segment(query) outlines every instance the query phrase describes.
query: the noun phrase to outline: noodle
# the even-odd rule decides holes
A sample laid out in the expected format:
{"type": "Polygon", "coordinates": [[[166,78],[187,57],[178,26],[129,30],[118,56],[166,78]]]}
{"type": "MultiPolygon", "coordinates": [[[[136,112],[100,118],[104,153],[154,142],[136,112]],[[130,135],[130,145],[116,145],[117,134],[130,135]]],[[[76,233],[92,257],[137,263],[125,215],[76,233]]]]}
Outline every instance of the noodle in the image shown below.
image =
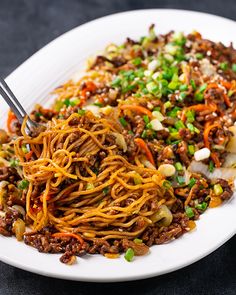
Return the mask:
{"type": "Polygon", "coordinates": [[[47,224],[55,225],[61,232],[69,231],[65,229],[70,227],[70,232],[80,232],[81,236],[85,239],[84,233],[91,232],[96,236],[106,239],[127,237],[132,238],[143,232],[148,225],[153,222],[147,218],[156,212],[151,208],[156,204],[156,209],[165,202],[164,190],[160,186],[162,178],[158,171],[130,164],[124,157],[117,155],[117,146],[108,142],[107,138],[111,138],[114,128],[110,128],[108,124],[88,113],[89,120],[93,122],[89,129],[82,128],[80,123],[81,117],[77,114],[73,114],[66,120],[54,120],[47,125],[47,129],[37,137],[33,138],[25,134],[15,141],[15,153],[20,160],[20,164],[23,168],[24,177],[30,182],[27,198],[27,213],[34,222],[33,230],[40,230],[47,224]],[[32,197],[32,191],[35,185],[40,185],[42,200],[42,214],[29,212],[31,208],[37,206],[38,198],[32,197]],[[90,158],[101,151],[105,151],[108,155],[96,163],[99,168],[98,174],[93,172],[94,163],[90,163],[90,158]],[[27,145],[33,152],[32,160],[27,161],[21,151],[22,145],[27,145]],[[134,182],[135,175],[139,175],[140,181],[139,185],[134,182]],[[142,219],[142,226],[137,230],[134,226],[142,219]],[[65,183],[69,183],[64,190],[59,189],[57,194],[55,188],[65,187],[65,183]],[[104,195],[104,188],[108,188],[111,194],[104,195]],[[49,211],[49,207],[54,209],[49,211]]]}

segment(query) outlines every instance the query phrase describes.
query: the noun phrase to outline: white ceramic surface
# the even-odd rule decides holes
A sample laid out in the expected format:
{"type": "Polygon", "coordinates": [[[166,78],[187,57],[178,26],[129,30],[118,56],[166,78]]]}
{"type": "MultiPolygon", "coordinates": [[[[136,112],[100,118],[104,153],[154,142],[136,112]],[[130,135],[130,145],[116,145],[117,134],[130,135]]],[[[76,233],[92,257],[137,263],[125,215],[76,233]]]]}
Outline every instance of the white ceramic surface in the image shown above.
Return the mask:
{"type": "MultiPolygon", "coordinates": [[[[189,32],[195,29],[201,32],[204,37],[227,44],[231,41],[235,42],[236,22],[212,15],[188,11],[153,9],[127,12],[104,17],[86,24],[74,29],[58,38],[35,54],[14,71],[7,79],[7,81],[28,111],[35,103],[48,104],[48,93],[55,87],[69,78],[76,71],[83,68],[87,58],[101,50],[108,44],[112,42],[120,43],[128,36],[132,38],[137,38],[146,34],[150,24],[155,23],[157,33],[165,33],[172,29],[179,31],[189,32]]],[[[137,258],[131,263],[126,262],[123,257],[113,260],[97,255],[78,259],[78,263],[72,266],[67,266],[59,262],[59,256],[38,253],[35,249],[18,242],[13,238],[0,237],[0,259],[9,264],[36,273],[48,276],[66,279],[86,281],[124,281],[145,278],[155,276],[176,270],[192,263],[202,258],[216,249],[236,233],[236,197],[231,201],[218,208],[207,211],[197,223],[197,228],[194,232],[187,234],[175,241],[165,245],[153,246],[149,255],[137,258]]],[[[0,97],[0,126],[4,126],[8,108],[0,97]]]]}

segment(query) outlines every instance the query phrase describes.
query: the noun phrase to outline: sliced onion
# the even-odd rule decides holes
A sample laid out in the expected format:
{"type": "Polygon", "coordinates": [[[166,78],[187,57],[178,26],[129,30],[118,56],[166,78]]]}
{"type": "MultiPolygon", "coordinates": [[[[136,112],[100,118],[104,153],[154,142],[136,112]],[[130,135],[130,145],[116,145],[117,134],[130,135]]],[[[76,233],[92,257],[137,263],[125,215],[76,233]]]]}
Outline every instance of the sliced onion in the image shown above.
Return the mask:
{"type": "Polygon", "coordinates": [[[236,168],[236,153],[228,153],[228,154],[225,159],[225,161],[223,165],[223,167],[228,168],[236,168]]]}
{"type": "Polygon", "coordinates": [[[230,152],[231,153],[236,153],[236,126],[234,125],[232,126],[231,126],[228,128],[230,132],[231,131],[233,134],[232,138],[231,136],[230,139],[226,147],[226,151],[230,152]]]}
{"type": "Polygon", "coordinates": [[[92,105],[88,105],[84,107],[84,109],[92,112],[95,116],[99,117],[100,113],[99,115],[100,108],[98,106],[92,105]]]}
{"type": "Polygon", "coordinates": [[[200,173],[205,175],[207,178],[211,179],[222,178],[227,180],[228,179],[236,178],[236,169],[234,168],[215,168],[213,172],[211,173],[208,168],[209,167],[201,162],[192,161],[188,169],[189,169],[190,172],[200,173]]]}
{"type": "Polygon", "coordinates": [[[151,216],[150,217],[153,223],[159,222],[157,223],[161,226],[165,226],[166,227],[170,225],[173,219],[173,216],[171,212],[167,206],[165,205],[161,205],[158,211],[151,216]]]}
{"type": "Polygon", "coordinates": [[[21,216],[25,216],[26,213],[24,208],[22,206],[18,205],[13,205],[12,208],[17,211],[21,214],[23,215],[21,216]]]}
{"type": "Polygon", "coordinates": [[[127,145],[123,135],[122,134],[113,132],[112,134],[114,135],[116,139],[116,143],[119,147],[123,149],[123,152],[126,152],[127,150],[127,145]]]}
{"type": "Polygon", "coordinates": [[[23,240],[23,236],[25,231],[25,223],[22,219],[18,218],[13,224],[13,230],[15,234],[18,241],[22,241],[23,240]]]}
{"type": "Polygon", "coordinates": [[[156,171],[156,167],[149,161],[145,158],[141,158],[140,162],[146,167],[151,169],[155,169],[156,171]]]}

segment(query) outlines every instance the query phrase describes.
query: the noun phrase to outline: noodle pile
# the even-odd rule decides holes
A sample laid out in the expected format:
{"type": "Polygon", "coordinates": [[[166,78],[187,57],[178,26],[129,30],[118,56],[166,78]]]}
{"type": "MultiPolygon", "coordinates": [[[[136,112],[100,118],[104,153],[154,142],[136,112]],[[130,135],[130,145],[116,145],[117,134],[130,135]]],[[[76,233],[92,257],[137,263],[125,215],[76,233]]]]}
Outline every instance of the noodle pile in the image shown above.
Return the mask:
{"type": "Polygon", "coordinates": [[[175,200],[172,190],[165,191],[162,185],[164,180],[157,170],[146,168],[141,164],[137,165],[132,165],[121,155],[113,137],[114,128],[104,119],[95,118],[89,111],[86,115],[82,117],[74,112],[67,120],[54,119],[48,122],[46,130],[36,137],[30,137],[24,132],[25,124],[21,125],[23,135],[16,140],[14,146],[16,155],[20,160],[23,170],[24,178],[30,182],[26,196],[26,212],[33,222],[33,230],[37,231],[48,225],[53,225],[58,231],[78,233],[84,238],[101,237],[105,239],[112,239],[133,238],[138,236],[152,223],[153,217],[164,203],[172,204],[175,200]],[[21,146],[27,146],[32,152],[31,160],[27,160],[21,146]]]}

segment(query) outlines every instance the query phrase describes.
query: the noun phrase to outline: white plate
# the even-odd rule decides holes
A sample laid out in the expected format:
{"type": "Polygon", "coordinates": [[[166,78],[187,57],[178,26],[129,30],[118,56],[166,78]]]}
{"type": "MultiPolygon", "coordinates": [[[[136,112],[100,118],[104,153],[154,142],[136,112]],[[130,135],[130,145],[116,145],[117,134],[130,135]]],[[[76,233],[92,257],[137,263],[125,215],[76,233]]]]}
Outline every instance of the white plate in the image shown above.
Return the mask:
{"type": "MultiPolygon", "coordinates": [[[[110,42],[122,42],[127,36],[134,38],[145,35],[150,24],[155,23],[157,32],[165,33],[173,29],[179,31],[189,32],[195,29],[201,32],[204,37],[227,44],[235,38],[236,26],[235,22],[219,17],[206,14],[188,11],[153,9],[127,12],[104,17],[74,29],[58,38],[45,47],[25,62],[8,77],[7,81],[23,104],[28,110],[36,103],[48,104],[47,94],[56,86],[69,78],[77,70],[82,68],[87,58],[101,50],[110,42]]],[[[202,258],[219,247],[236,233],[236,197],[219,208],[208,210],[197,223],[197,230],[184,236],[169,244],[152,247],[149,255],[137,258],[131,263],[126,262],[123,257],[114,260],[98,255],[78,259],[78,263],[72,266],[67,266],[59,262],[59,255],[40,254],[34,249],[18,242],[13,238],[0,237],[0,259],[9,264],[39,274],[66,279],[86,281],[124,281],[151,277],[170,272],[188,265],[202,258]]],[[[1,100],[1,110],[0,127],[4,124],[8,107],[1,100]]]]}

